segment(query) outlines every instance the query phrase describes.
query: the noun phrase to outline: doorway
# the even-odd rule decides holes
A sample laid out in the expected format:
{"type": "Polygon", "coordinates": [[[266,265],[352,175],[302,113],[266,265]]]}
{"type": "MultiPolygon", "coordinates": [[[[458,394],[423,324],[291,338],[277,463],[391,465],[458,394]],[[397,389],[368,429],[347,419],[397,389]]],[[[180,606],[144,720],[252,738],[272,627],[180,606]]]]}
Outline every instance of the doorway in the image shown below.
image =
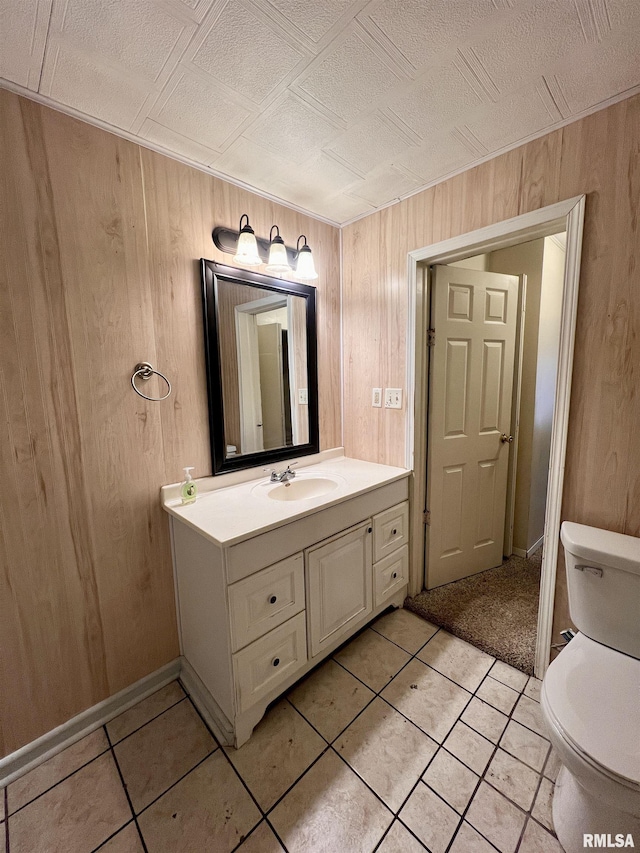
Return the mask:
{"type": "MultiPolygon", "coordinates": [[[[560,311],[557,377],[549,442],[548,488],[543,530],[544,541],[535,658],[535,674],[541,678],[549,661],[559,534],[563,468],[566,442],[582,231],[584,212],[584,197],[578,197],[409,254],[411,332],[408,344],[410,349],[408,387],[413,397],[413,416],[408,425],[409,466],[415,470],[413,493],[414,530],[424,529],[428,535],[427,479],[422,474],[427,468],[427,392],[430,363],[428,341],[432,286],[429,268],[435,265],[451,265],[473,256],[496,252],[567,230],[564,289],[560,311]]],[[[424,538],[416,534],[414,541],[410,592],[414,595],[423,587],[426,578],[424,538]]]]}

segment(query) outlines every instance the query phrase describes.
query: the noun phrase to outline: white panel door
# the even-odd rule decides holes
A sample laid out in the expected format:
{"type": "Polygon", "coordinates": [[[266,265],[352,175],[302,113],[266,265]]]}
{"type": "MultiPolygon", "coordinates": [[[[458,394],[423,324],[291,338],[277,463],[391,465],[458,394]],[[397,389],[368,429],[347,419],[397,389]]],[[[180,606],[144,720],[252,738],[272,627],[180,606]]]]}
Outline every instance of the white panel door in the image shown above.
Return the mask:
{"type": "Polygon", "coordinates": [[[510,443],[501,441],[502,434],[509,435],[510,429],[519,279],[515,276],[436,265],[433,269],[431,320],[436,335],[430,364],[427,502],[430,518],[426,541],[427,588],[432,588],[496,566],[502,563],[510,443]]]}
{"type": "Polygon", "coordinates": [[[309,629],[312,659],[349,630],[351,625],[365,617],[373,608],[372,581],[372,523],[368,521],[327,542],[306,552],[308,580],[307,608],[309,616],[309,629]]]}

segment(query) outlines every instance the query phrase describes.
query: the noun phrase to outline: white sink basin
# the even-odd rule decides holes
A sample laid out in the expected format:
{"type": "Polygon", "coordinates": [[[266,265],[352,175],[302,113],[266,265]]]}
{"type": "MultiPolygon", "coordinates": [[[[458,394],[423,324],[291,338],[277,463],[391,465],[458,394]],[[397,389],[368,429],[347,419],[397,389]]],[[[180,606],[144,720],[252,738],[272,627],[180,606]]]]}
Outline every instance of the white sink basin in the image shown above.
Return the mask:
{"type": "Polygon", "coordinates": [[[338,488],[342,483],[342,478],[309,474],[299,474],[295,478],[284,483],[261,483],[252,490],[254,494],[276,501],[300,501],[320,497],[328,494],[338,488]]]}

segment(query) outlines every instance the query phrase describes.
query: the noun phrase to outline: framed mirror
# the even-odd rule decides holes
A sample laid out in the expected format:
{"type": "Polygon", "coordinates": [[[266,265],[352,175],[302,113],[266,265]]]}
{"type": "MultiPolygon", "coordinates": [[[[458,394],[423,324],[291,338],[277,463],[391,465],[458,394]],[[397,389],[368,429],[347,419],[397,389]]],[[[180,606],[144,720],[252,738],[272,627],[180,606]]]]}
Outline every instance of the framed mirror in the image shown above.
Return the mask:
{"type": "Polygon", "coordinates": [[[214,475],[319,452],[316,313],[316,292],[314,287],[287,281],[201,259],[204,328],[212,467],[214,475]]]}

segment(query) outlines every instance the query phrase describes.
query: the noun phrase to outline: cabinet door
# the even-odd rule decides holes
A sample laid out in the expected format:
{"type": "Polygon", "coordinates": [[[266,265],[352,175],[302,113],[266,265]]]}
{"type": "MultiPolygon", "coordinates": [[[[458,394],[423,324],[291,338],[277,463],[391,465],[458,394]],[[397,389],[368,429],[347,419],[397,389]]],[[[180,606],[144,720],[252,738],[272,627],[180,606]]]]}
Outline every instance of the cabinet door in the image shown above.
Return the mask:
{"type": "Polygon", "coordinates": [[[349,630],[351,625],[359,621],[372,611],[372,524],[368,521],[306,552],[307,559],[308,585],[307,607],[309,614],[311,657],[315,657],[349,630]]]}

